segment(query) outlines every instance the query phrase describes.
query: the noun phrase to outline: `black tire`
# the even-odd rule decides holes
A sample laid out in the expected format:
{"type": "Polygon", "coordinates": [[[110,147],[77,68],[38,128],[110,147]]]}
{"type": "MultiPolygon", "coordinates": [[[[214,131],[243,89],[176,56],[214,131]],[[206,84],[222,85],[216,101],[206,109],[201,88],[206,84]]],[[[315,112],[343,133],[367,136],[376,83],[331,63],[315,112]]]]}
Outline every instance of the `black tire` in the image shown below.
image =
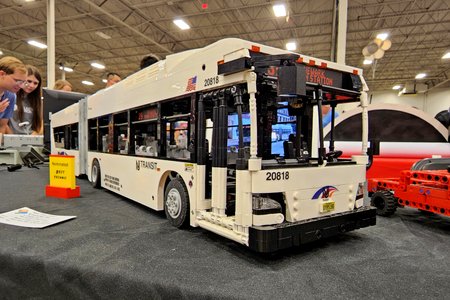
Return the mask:
{"type": "Polygon", "coordinates": [[[101,172],[100,165],[97,159],[94,159],[91,170],[91,183],[94,188],[101,188],[101,172]]]}
{"type": "Polygon", "coordinates": [[[164,208],[166,216],[173,226],[179,228],[183,228],[189,226],[189,198],[187,190],[181,179],[177,178],[171,180],[167,186],[165,191],[164,204],[164,208]]]}
{"type": "Polygon", "coordinates": [[[397,202],[395,198],[392,194],[392,193],[388,191],[383,190],[381,191],[374,192],[371,198],[371,205],[377,208],[377,214],[383,216],[389,216],[395,213],[397,206],[397,202]]]}

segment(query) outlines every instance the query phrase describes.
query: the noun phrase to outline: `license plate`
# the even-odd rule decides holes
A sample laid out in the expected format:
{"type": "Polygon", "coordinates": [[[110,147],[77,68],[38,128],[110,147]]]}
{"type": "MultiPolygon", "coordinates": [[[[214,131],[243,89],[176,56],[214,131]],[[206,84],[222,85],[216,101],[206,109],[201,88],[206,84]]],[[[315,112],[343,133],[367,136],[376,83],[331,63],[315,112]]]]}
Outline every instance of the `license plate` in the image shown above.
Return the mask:
{"type": "Polygon", "coordinates": [[[335,208],[335,202],[333,201],[329,201],[331,202],[326,202],[321,204],[322,206],[321,212],[329,212],[334,210],[335,208]]]}

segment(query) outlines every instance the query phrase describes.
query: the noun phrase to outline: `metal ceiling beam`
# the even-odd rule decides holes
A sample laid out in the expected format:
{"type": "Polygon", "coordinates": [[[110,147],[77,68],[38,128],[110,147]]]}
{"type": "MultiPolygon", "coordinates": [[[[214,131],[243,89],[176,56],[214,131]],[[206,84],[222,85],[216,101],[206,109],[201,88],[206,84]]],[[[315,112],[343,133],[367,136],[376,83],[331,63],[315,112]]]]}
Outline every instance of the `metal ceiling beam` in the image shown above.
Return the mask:
{"type": "Polygon", "coordinates": [[[109,12],[100,7],[96,4],[93,2],[89,0],[81,0],[88,4],[95,10],[110,17],[113,21],[128,29],[139,36],[151,42],[165,51],[169,53],[173,53],[171,49],[168,48],[151,38],[141,32],[137,30],[133,27],[124,22],[109,12]]]}
{"type": "MultiPolygon", "coordinates": [[[[21,59],[25,58],[37,62],[32,64],[36,66],[39,67],[45,67],[47,63],[47,62],[46,58],[39,58],[35,57],[19,52],[12,50],[4,49],[4,52],[8,53],[20,59],[21,59]]],[[[82,72],[75,69],[74,68],[74,73],[83,74],[81,75],[86,76],[98,78],[99,77],[88,73],[82,72]]],[[[47,80],[46,79],[46,72],[42,72],[43,79],[47,80]]]]}
{"type": "Polygon", "coordinates": [[[169,37],[178,45],[183,45],[184,48],[188,49],[188,47],[182,43],[184,42],[182,41],[178,41],[175,36],[173,36],[170,32],[166,31],[154,21],[149,19],[144,12],[142,12],[138,7],[137,9],[132,6],[128,1],[122,0],[117,0],[119,1],[129,9],[132,11],[129,13],[134,13],[146,21],[146,24],[150,24],[155,28],[159,30],[164,35],[169,37]]]}
{"type": "Polygon", "coordinates": [[[375,15],[377,16],[359,16],[356,18],[349,21],[359,21],[376,20],[380,19],[397,18],[400,16],[408,17],[410,16],[417,15],[421,16],[426,15],[430,15],[434,13],[441,13],[449,12],[450,10],[450,9],[436,9],[438,10],[426,11],[422,10],[398,12],[394,13],[388,14],[381,16],[375,15]]]}
{"type": "MultiPolygon", "coordinates": [[[[34,27],[40,25],[45,25],[47,21],[48,20],[41,20],[43,21],[38,21],[16,25],[10,26],[4,26],[0,29],[3,31],[6,31],[20,29],[34,27]]],[[[91,14],[87,13],[84,13],[86,14],[80,14],[80,15],[65,17],[59,18],[54,22],[57,23],[71,21],[87,17],[91,14]]]]}
{"type": "Polygon", "coordinates": [[[53,87],[55,80],[55,0],[47,0],[47,87],[53,87]]]}

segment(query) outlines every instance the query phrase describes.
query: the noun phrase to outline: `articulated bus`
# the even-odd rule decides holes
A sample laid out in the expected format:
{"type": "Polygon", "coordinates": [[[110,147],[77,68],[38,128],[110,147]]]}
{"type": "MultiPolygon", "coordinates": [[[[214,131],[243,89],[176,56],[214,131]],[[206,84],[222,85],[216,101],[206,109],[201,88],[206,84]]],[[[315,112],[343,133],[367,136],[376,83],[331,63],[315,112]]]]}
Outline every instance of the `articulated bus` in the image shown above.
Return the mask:
{"type": "Polygon", "coordinates": [[[156,210],[163,210],[172,225],[178,227],[190,226],[203,228],[247,246],[258,252],[272,252],[375,224],[375,209],[363,204],[367,154],[367,88],[360,69],[317,59],[239,39],[223,39],[206,47],[169,55],[166,59],[135,73],[113,86],[100,91],[53,115],[51,119],[52,153],[65,153],[76,156],[77,175],[85,174],[94,187],[107,189],[156,210]],[[324,146],[321,106],[329,104],[334,110],[338,104],[358,101],[362,108],[362,148],[359,154],[346,159],[339,158],[340,151],[331,144],[327,150],[324,146]],[[279,120],[289,130],[273,139],[279,120]]]}

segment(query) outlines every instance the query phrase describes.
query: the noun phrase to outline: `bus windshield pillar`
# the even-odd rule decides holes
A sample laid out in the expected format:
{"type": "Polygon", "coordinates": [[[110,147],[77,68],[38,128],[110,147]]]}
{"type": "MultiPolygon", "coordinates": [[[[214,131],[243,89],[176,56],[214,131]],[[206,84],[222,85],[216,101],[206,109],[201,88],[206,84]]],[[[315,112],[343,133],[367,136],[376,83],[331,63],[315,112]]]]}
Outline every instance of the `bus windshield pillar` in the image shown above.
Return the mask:
{"type": "Polygon", "coordinates": [[[196,127],[197,129],[197,135],[196,133],[198,146],[197,157],[197,163],[200,165],[204,165],[206,164],[207,154],[208,150],[206,144],[206,135],[205,137],[206,129],[206,123],[204,103],[204,97],[202,94],[199,96],[198,107],[198,123],[196,127]]]}
{"type": "Polygon", "coordinates": [[[319,142],[318,157],[318,161],[319,165],[322,165],[325,157],[325,155],[323,129],[322,105],[323,97],[323,91],[320,87],[316,89],[316,93],[315,94],[317,102],[318,110],[318,115],[319,135],[319,142]]]}
{"type": "Polygon", "coordinates": [[[242,110],[243,103],[242,98],[242,92],[240,87],[238,86],[234,86],[231,88],[231,92],[233,96],[234,100],[234,105],[235,105],[238,117],[238,157],[236,161],[236,169],[241,170],[245,169],[247,168],[247,164],[245,160],[245,153],[243,137],[244,133],[243,133],[242,110]]]}
{"type": "Polygon", "coordinates": [[[256,85],[256,74],[252,72],[247,78],[247,85],[249,97],[249,101],[250,123],[250,159],[257,159],[257,113],[256,94],[257,90],[256,85]]]}
{"type": "Polygon", "coordinates": [[[227,167],[227,135],[228,119],[227,114],[226,97],[227,95],[224,90],[220,90],[218,94],[218,101],[219,105],[218,112],[219,116],[218,121],[219,121],[218,134],[218,144],[217,149],[218,153],[217,167],[227,167]]]}
{"type": "Polygon", "coordinates": [[[227,128],[228,124],[227,117],[227,112],[225,94],[225,90],[220,90],[213,93],[213,97],[212,99],[214,103],[213,112],[213,132],[212,155],[212,167],[226,167],[227,163],[227,128]]]}
{"type": "Polygon", "coordinates": [[[212,99],[214,104],[213,109],[212,119],[213,123],[212,142],[211,146],[212,158],[212,166],[214,167],[218,165],[217,159],[218,159],[217,155],[218,149],[217,150],[218,144],[218,137],[219,117],[218,104],[217,91],[212,94],[212,99]]]}
{"type": "Polygon", "coordinates": [[[337,104],[333,103],[331,105],[331,123],[330,134],[329,151],[332,152],[333,152],[335,148],[334,145],[334,135],[335,117],[335,111],[336,105],[337,104]]]}

